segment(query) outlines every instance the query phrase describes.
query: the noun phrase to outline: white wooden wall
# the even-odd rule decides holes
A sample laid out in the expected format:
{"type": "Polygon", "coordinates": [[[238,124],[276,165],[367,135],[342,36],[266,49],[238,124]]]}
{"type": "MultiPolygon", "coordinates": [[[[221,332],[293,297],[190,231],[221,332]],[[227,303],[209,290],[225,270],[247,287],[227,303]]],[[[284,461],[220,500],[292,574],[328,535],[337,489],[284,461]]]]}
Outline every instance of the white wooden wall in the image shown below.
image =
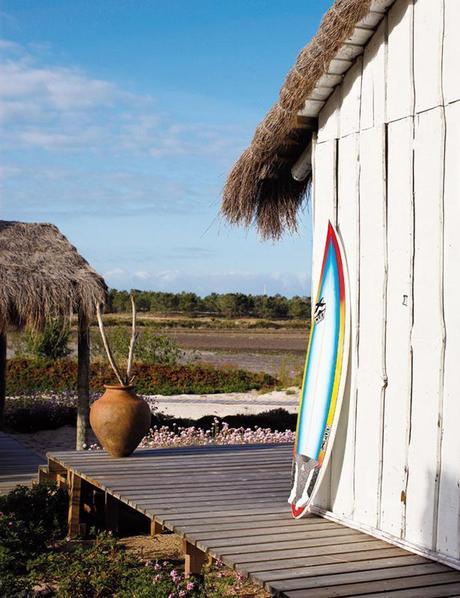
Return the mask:
{"type": "Polygon", "coordinates": [[[322,110],[314,154],[314,214],[313,281],[316,285],[327,219],[335,222],[343,239],[350,276],[352,332],[350,362],[344,406],[329,471],[316,505],[330,516],[460,567],[460,78],[458,64],[460,53],[460,0],[397,0],[369,43],[322,110]]]}

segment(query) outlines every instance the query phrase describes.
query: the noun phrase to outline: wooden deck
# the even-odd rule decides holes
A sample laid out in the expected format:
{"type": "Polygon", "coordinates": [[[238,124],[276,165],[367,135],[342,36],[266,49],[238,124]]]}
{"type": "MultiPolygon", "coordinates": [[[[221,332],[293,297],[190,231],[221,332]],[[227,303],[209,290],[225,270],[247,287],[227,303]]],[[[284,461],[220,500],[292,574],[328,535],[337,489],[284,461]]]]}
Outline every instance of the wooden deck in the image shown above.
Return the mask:
{"type": "Polygon", "coordinates": [[[347,596],[386,596],[397,597],[460,596],[460,572],[413,554],[370,536],[318,517],[293,521],[286,501],[290,484],[291,445],[253,445],[245,446],[197,447],[155,450],[139,450],[129,459],[113,459],[104,452],[70,452],[49,454],[49,476],[68,481],[72,497],[69,515],[70,532],[77,533],[82,509],[81,490],[85,486],[103,491],[106,505],[125,503],[151,520],[152,534],[167,528],[182,536],[187,569],[195,573],[208,558],[218,559],[248,575],[272,594],[289,598],[347,596]]]}
{"type": "Polygon", "coordinates": [[[37,480],[39,466],[45,464],[45,460],[30,449],[20,443],[11,436],[3,432],[0,432],[0,495],[6,494],[16,486],[20,484],[30,486],[33,480],[37,480]]]}

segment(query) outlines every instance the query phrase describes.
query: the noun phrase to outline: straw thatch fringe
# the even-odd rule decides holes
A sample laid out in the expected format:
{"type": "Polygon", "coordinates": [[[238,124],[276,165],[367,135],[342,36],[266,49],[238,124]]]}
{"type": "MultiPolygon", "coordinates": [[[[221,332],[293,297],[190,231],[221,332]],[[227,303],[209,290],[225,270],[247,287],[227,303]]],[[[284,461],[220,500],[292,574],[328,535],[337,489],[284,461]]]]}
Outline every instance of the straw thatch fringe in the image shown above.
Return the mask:
{"type": "Polygon", "coordinates": [[[328,69],[330,63],[346,40],[353,32],[355,26],[369,11],[371,0],[337,0],[332,8],[327,12],[315,37],[300,53],[294,66],[287,76],[279,95],[279,99],[256,129],[252,142],[233,167],[225,184],[221,212],[232,223],[241,223],[247,226],[255,222],[263,238],[279,238],[285,229],[295,230],[297,212],[305,196],[310,181],[296,182],[291,175],[291,168],[309,141],[311,134],[298,128],[297,115],[320,78],[328,69]]]}
{"type": "Polygon", "coordinates": [[[71,314],[80,311],[84,318],[91,318],[95,312],[96,303],[105,302],[107,288],[102,277],[98,275],[54,225],[0,221],[0,331],[4,331],[8,325],[18,327],[29,326],[34,329],[41,329],[48,318],[55,317],[70,318],[71,314]]]}

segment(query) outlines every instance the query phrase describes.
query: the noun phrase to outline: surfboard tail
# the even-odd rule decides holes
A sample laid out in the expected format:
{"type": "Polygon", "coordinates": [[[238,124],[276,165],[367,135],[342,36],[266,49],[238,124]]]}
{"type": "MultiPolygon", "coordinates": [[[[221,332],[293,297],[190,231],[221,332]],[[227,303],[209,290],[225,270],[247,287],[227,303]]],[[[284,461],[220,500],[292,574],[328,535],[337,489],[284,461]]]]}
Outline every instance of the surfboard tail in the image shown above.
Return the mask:
{"type": "Polygon", "coordinates": [[[294,517],[298,518],[304,515],[307,510],[310,503],[320,470],[321,464],[316,460],[300,454],[296,454],[293,461],[292,478],[292,489],[288,501],[291,505],[292,512],[294,517]]]}

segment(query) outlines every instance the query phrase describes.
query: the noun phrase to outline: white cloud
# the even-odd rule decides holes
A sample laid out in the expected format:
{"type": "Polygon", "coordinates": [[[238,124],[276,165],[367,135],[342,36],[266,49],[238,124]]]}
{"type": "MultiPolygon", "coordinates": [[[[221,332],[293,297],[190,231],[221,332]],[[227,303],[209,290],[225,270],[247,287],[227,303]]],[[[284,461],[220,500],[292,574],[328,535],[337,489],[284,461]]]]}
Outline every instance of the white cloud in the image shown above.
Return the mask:
{"type": "Polygon", "coordinates": [[[50,151],[79,151],[83,148],[102,153],[138,153],[151,158],[179,156],[217,156],[230,151],[232,155],[243,145],[242,132],[238,128],[201,122],[191,123],[175,122],[150,96],[131,93],[112,82],[95,78],[78,68],[51,66],[41,63],[40,52],[30,45],[27,49],[9,40],[0,40],[0,49],[5,57],[0,65],[0,120],[3,124],[3,143],[7,148],[34,147],[50,151]]]}

